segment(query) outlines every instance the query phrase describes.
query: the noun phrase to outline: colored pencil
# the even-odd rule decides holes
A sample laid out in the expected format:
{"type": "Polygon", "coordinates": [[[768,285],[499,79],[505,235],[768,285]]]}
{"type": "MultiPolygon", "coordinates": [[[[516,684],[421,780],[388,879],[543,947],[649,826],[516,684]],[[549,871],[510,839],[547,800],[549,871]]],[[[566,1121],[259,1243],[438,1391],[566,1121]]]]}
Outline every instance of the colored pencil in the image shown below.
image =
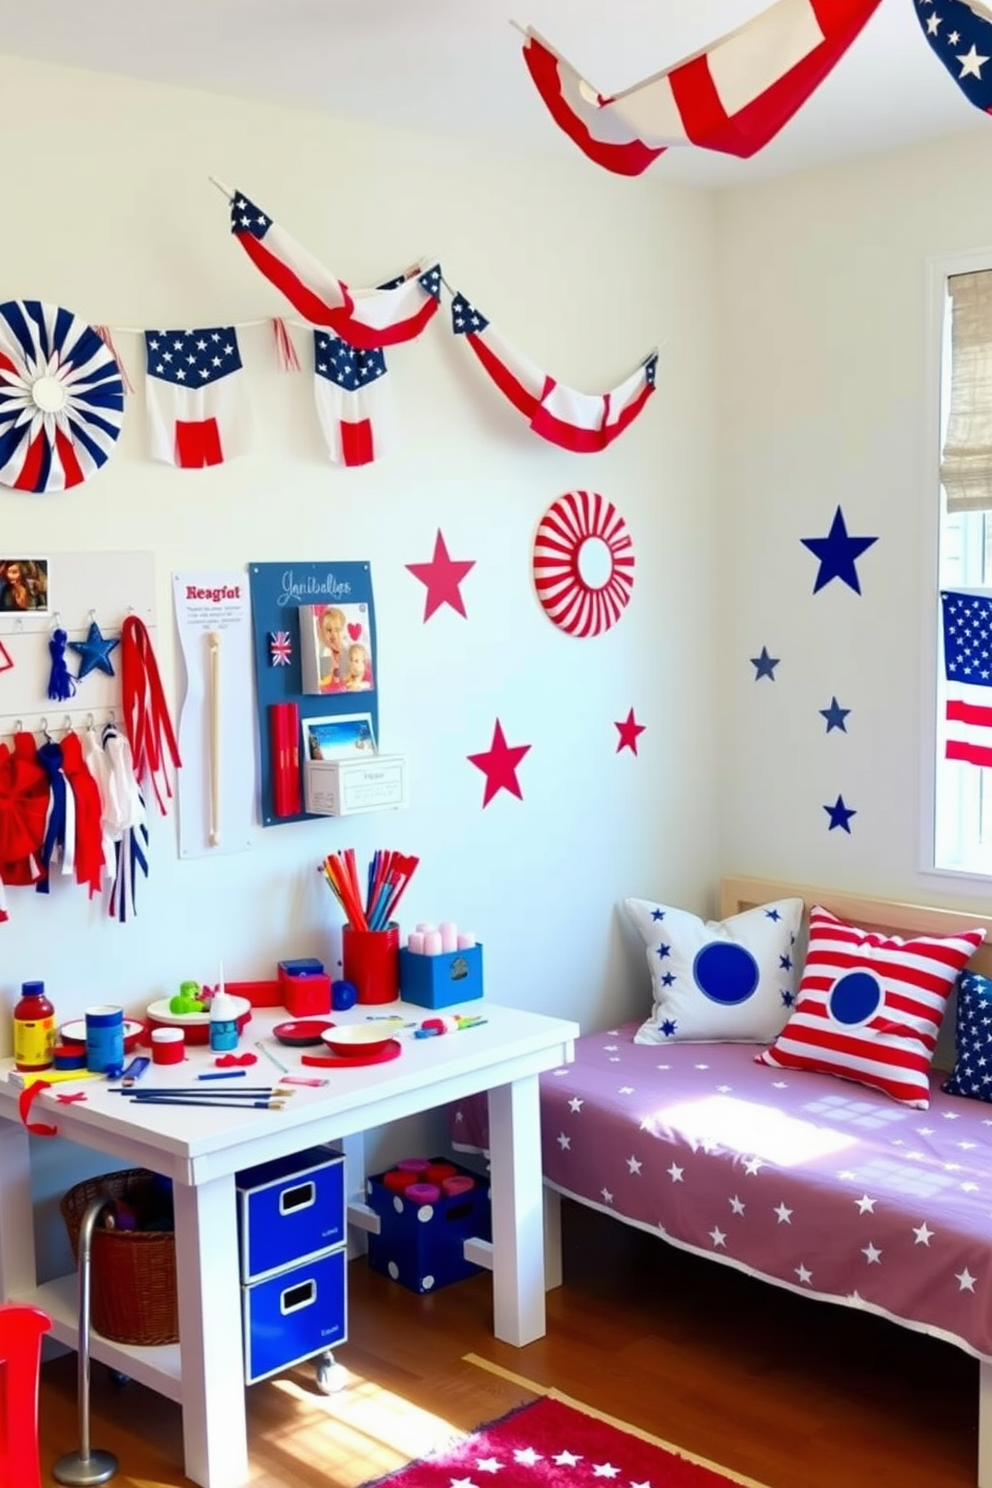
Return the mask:
{"type": "Polygon", "coordinates": [[[278,1100],[230,1100],[223,1102],[187,1098],[175,1100],[156,1097],[140,1100],[136,1097],[132,1097],[132,1102],[146,1106],[161,1106],[166,1108],[189,1107],[201,1107],[206,1109],[259,1110],[282,1110],[284,1102],[278,1100]]]}
{"type": "Polygon", "coordinates": [[[354,848],[347,848],[342,852],[327,855],[321,867],[328,884],[338,901],[351,928],[363,931],[384,929],[388,926],[419,862],[419,858],[392,850],[375,849],[366,870],[364,904],[354,848]]]}

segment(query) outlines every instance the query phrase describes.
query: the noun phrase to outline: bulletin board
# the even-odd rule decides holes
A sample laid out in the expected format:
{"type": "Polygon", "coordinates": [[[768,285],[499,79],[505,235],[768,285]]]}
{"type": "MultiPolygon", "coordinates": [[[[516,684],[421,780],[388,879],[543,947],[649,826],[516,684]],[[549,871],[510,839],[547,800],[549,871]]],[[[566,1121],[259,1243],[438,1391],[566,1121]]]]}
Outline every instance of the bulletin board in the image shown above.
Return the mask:
{"type": "Polygon", "coordinates": [[[47,694],[52,661],[49,642],[56,627],[65,631],[69,641],[85,641],[93,620],[106,640],[120,640],[122,623],[129,613],[143,620],[155,648],[157,633],[154,602],[155,574],[153,554],[137,552],[33,553],[22,555],[12,552],[2,554],[2,562],[19,561],[28,571],[44,573],[43,603],[24,610],[0,610],[0,735],[10,737],[18,728],[37,733],[47,730],[59,734],[68,728],[100,727],[109,722],[123,723],[120,680],[120,645],[107,653],[113,676],[96,667],[79,679],[80,657],[67,647],[64,660],[75,683],[75,694],[66,701],[50,701],[47,694]]]}
{"type": "Polygon", "coordinates": [[[378,655],[370,563],[366,562],[329,562],[251,563],[249,569],[255,661],[256,695],[260,774],[260,818],[265,827],[318,818],[304,810],[290,814],[276,813],[271,710],[277,704],[296,704],[300,726],[296,741],[301,772],[306,758],[304,732],[307,721],[370,713],[375,747],[379,746],[378,703],[378,655]],[[361,641],[370,656],[370,680],[358,692],[347,686],[343,672],[339,689],[320,694],[304,691],[303,648],[314,644],[312,633],[300,623],[300,607],[334,608],[344,615],[344,643],[361,641]]]}

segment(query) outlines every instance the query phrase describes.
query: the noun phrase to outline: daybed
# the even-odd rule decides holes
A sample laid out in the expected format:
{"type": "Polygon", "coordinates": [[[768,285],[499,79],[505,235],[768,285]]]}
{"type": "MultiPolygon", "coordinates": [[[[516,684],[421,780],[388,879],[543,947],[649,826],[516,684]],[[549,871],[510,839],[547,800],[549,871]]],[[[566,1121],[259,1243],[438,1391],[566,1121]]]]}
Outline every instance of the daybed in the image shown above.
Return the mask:
{"type": "MultiPolygon", "coordinates": [[[[561,1283],[559,1200],[563,1194],[692,1251],[815,1298],[863,1308],[955,1344],[980,1359],[978,1486],[992,1488],[992,1104],[941,1090],[951,1068],[992,1100],[992,1000],[987,1005],[988,1072],[981,1054],[956,1066],[953,1039],[958,1012],[952,995],[933,1067],[921,1076],[930,1089],[925,1110],[848,1078],[755,1062],[768,1042],[633,1042],[643,1020],[579,1038],[574,1063],[540,1077],[549,1286],[561,1283]]],[[[735,877],[721,883],[721,919],[794,897],[824,908],[850,925],[905,939],[951,936],[965,929],[984,929],[986,939],[966,963],[971,982],[992,994],[992,917],[735,877]]],[[[487,1150],[486,1100],[475,1097],[450,1111],[452,1143],[463,1152],[487,1150]]],[[[808,971],[804,928],[793,951],[797,972],[808,971]]]]}

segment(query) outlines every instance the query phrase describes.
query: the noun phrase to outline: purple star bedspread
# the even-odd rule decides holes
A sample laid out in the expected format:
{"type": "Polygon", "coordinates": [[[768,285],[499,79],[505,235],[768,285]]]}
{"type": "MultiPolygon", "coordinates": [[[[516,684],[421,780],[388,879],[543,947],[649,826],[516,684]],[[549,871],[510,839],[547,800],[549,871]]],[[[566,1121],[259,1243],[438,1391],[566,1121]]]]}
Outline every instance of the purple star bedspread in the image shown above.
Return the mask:
{"type": "MultiPolygon", "coordinates": [[[[674,1244],[811,1296],[868,1309],[992,1360],[992,1105],[942,1093],[940,1071],[931,1074],[931,1108],[921,1112],[838,1077],[773,1069],[753,1062],[760,1045],[679,1043],[658,1047],[633,1043],[638,1023],[577,1039],[575,1062],[540,1077],[544,1177],[560,1193],[654,1232],[674,1244]]],[[[461,1150],[488,1150],[486,1097],[482,1094],[449,1109],[452,1143],[461,1150]]]]}

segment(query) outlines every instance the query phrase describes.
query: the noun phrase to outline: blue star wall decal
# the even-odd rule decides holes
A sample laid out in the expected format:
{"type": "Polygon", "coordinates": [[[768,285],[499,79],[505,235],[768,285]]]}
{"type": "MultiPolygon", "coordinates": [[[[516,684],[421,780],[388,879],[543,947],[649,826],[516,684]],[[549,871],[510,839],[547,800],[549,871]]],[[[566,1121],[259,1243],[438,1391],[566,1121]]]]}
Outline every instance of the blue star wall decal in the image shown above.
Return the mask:
{"type": "Polygon", "coordinates": [[[861,590],[855,561],[879,539],[875,536],[867,537],[852,537],[848,535],[842,509],[838,506],[829,532],[826,537],[801,539],[802,544],[808,548],[819,561],[819,568],[813,590],[814,595],[833,579],[838,578],[860,595],[861,590]]]}
{"type": "Polygon", "coordinates": [[[755,682],[765,676],[774,682],[774,669],[780,663],[780,658],[772,658],[768,653],[767,648],[763,646],[759,657],[750,658],[751,664],[756,668],[755,682]]]}
{"type": "Polygon", "coordinates": [[[851,830],[849,823],[851,817],[857,813],[855,809],[847,808],[844,803],[842,795],[838,795],[836,803],[832,806],[825,804],[823,808],[828,814],[830,820],[828,830],[832,831],[838,827],[850,834],[851,830]]]}
{"type": "Polygon", "coordinates": [[[837,698],[833,696],[830,706],[825,709],[818,710],[826,721],[826,732],[828,733],[836,728],[846,733],[845,719],[852,710],[843,708],[839,704],[837,698]]]}
{"type": "Polygon", "coordinates": [[[82,657],[77,679],[84,679],[92,670],[99,669],[110,677],[116,675],[110,659],[110,652],[119,645],[119,639],[105,639],[95,618],[90,625],[86,640],[82,642],[69,641],[69,648],[78,653],[82,657]]]}

